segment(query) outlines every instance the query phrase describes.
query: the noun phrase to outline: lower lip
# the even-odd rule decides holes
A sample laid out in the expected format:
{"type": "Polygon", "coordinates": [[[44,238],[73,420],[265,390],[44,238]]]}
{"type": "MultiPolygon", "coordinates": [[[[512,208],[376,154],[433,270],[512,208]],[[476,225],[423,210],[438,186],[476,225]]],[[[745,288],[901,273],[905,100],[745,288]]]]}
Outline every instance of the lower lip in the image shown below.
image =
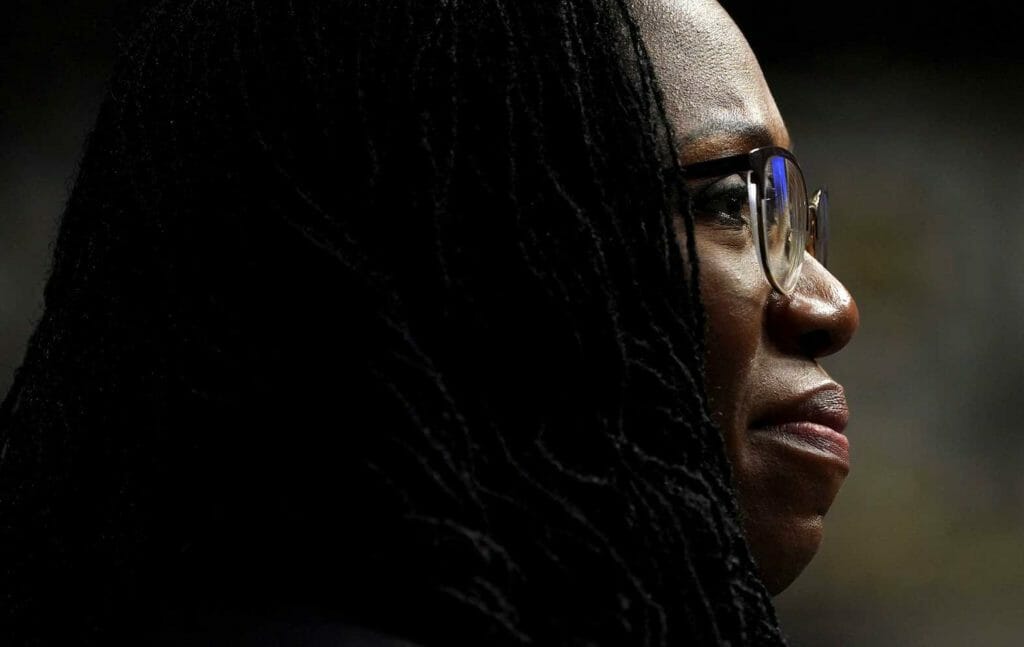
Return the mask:
{"type": "Polygon", "coordinates": [[[811,422],[803,421],[774,425],[754,430],[756,432],[775,436],[791,445],[798,445],[798,449],[833,458],[839,461],[848,469],[850,460],[849,455],[849,441],[846,436],[827,426],[811,422]]]}

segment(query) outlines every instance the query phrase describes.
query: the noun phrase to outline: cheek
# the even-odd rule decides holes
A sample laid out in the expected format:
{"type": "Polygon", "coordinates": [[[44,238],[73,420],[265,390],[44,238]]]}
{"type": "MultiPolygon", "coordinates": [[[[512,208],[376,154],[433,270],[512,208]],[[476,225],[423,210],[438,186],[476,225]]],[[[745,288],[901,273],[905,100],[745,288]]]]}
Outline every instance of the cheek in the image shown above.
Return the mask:
{"type": "Polygon", "coordinates": [[[765,304],[771,290],[764,278],[747,231],[722,231],[698,224],[697,233],[697,247],[700,264],[700,284],[707,317],[708,335],[706,364],[708,392],[717,421],[725,434],[732,458],[738,458],[734,451],[746,430],[746,415],[752,377],[762,347],[765,304]]]}

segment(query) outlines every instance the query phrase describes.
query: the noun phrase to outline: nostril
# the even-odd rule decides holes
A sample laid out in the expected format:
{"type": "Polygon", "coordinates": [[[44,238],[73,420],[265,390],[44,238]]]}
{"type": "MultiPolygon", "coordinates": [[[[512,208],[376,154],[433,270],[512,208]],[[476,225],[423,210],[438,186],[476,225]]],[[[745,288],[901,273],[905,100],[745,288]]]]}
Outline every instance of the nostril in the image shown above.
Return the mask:
{"type": "Polygon", "coordinates": [[[798,339],[798,343],[801,353],[809,357],[818,357],[826,353],[831,346],[833,339],[832,335],[828,330],[822,329],[818,329],[801,334],[798,339]]]}
{"type": "Polygon", "coordinates": [[[766,305],[765,319],[766,333],[781,351],[815,359],[833,354],[845,347],[856,331],[859,323],[859,312],[851,294],[831,275],[812,259],[804,267],[804,272],[797,290],[786,298],[773,292],[766,305]]]}

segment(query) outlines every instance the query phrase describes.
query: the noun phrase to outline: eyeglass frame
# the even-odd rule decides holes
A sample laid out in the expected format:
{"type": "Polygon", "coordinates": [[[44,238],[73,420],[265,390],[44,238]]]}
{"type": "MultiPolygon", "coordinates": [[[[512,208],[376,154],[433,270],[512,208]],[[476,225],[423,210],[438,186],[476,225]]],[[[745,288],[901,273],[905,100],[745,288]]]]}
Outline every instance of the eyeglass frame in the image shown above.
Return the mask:
{"type": "MultiPolygon", "coordinates": [[[[690,164],[680,168],[685,179],[705,179],[745,173],[747,182],[749,206],[752,215],[751,222],[752,235],[756,244],[757,255],[765,276],[774,289],[787,296],[793,291],[785,290],[773,275],[768,260],[767,244],[763,219],[765,210],[757,207],[766,199],[758,193],[764,191],[767,162],[771,157],[782,157],[791,162],[799,173],[804,192],[804,201],[807,209],[806,220],[807,242],[814,244],[811,254],[822,266],[827,268],[827,246],[829,235],[829,225],[827,215],[828,196],[827,187],[818,188],[811,199],[807,199],[807,184],[803,171],[792,152],[782,147],[767,146],[753,149],[745,153],[690,164]],[[819,205],[823,199],[826,207],[822,225],[824,236],[819,236],[819,205]],[[756,181],[751,181],[752,175],[756,181]]],[[[798,278],[802,271],[803,259],[802,254],[794,271],[798,278]]],[[[805,242],[804,251],[809,251],[805,242]]]]}

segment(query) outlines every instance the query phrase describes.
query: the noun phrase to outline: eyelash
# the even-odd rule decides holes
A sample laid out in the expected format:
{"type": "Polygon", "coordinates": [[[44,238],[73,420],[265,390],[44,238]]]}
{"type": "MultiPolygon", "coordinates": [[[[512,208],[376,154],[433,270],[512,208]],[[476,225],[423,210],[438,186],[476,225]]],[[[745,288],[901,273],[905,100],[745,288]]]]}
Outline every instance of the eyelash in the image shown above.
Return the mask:
{"type": "Polygon", "coordinates": [[[737,176],[733,175],[716,181],[700,189],[692,195],[692,205],[695,216],[699,219],[706,219],[724,226],[738,228],[749,226],[748,211],[748,198],[746,182],[737,176]]]}

